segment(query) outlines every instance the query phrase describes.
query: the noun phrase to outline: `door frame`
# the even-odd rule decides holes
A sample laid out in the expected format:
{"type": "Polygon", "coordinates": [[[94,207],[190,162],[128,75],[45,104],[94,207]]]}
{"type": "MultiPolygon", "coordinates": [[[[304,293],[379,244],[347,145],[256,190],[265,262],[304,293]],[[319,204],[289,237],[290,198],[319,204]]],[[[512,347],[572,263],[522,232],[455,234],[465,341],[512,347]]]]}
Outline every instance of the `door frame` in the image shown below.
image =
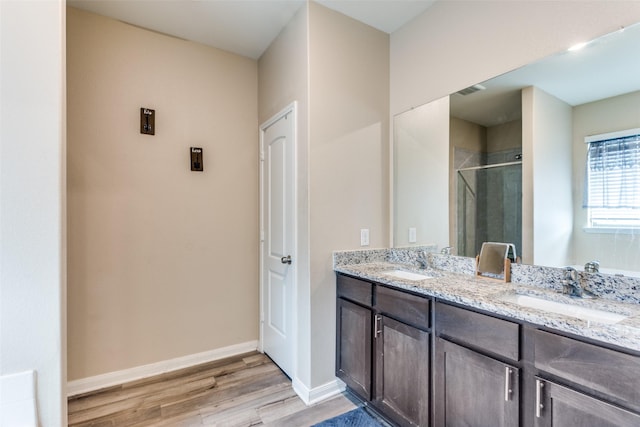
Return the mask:
{"type": "Polygon", "coordinates": [[[264,136],[267,129],[283,117],[290,115],[289,119],[293,120],[293,166],[293,203],[294,207],[293,214],[293,247],[291,253],[293,261],[290,267],[290,274],[292,274],[293,290],[293,298],[291,302],[292,329],[291,334],[293,353],[292,357],[293,361],[292,380],[297,376],[298,357],[297,359],[298,348],[297,344],[298,326],[297,320],[298,316],[297,304],[298,288],[298,206],[298,185],[298,169],[297,150],[298,132],[297,109],[297,101],[293,101],[282,110],[260,125],[259,152],[259,208],[260,212],[259,227],[259,242],[260,246],[259,265],[259,278],[260,296],[259,337],[258,350],[264,353],[264,291],[264,258],[265,254],[264,243],[264,216],[265,206],[264,183],[264,136]]]}

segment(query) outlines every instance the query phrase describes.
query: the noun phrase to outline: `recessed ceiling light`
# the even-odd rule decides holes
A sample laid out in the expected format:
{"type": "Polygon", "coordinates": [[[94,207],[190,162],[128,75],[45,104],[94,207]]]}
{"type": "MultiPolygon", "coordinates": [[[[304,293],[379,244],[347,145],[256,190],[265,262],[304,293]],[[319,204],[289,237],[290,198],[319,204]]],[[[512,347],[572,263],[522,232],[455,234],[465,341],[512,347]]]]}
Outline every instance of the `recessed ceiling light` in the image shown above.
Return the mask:
{"type": "Polygon", "coordinates": [[[591,42],[582,42],[584,43],[579,43],[572,46],[567,50],[571,52],[582,50],[580,49],[582,49],[590,43],[591,42]]]}

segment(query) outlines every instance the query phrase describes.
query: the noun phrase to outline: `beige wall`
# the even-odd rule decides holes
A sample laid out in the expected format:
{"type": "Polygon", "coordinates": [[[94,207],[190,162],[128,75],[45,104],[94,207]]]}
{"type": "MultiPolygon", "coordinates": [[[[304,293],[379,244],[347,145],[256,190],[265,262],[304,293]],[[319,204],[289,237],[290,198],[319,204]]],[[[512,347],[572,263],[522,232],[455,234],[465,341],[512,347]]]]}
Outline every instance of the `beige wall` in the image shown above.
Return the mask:
{"type": "Polygon", "coordinates": [[[294,256],[296,260],[297,308],[298,331],[295,375],[299,381],[308,386],[310,382],[310,320],[309,253],[309,205],[308,182],[308,136],[309,120],[308,93],[309,89],[308,50],[308,8],[305,4],[298,12],[259,59],[258,64],[258,76],[259,122],[263,123],[293,102],[297,102],[296,185],[297,219],[297,252],[294,256]]]}
{"type": "MultiPolygon", "coordinates": [[[[449,146],[450,150],[449,154],[451,163],[453,160],[454,148],[461,148],[468,151],[483,152],[487,151],[487,128],[483,126],[456,117],[450,116],[449,121],[450,135],[449,146]]],[[[397,120],[405,114],[396,116],[397,120]]]]}
{"type": "Polygon", "coordinates": [[[198,44],[161,35],[106,18],[68,8],[68,153],[69,381],[258,339],[258,211],[257,62],[198,44]],[[156,109],[156,136],[139,134],[139,107],[156,109]],[[189,146],[204,148],[204,173],[189,171],[189,146]]]}
{"type": "MultiPolygon", "coordinates": [[[[454,152],[454,147],[461,148],[469,151],[484,152],[491,153],[516,148],[520,148],[522,144],[522,123],[520,119],[494,126],[486,127],[455,117],[450,117],[450,128],[451,132],[450,145],[450,157],[452,157],[454,152]]],[[[396,119],[405,115],[396,116],[396,119]]]]}
{"type": "Polygon", "coordinates": [[[396,114],[506,72],[565,49],[578,42],[589,40],[633,23],[640,21],[640,1],[569,1],[563,0],[541,1],[532,0],[514,1],[467,1],[438,1],[416,18],[391,35],[391,113],[396,114]]]}
{"type": "Polygon", "coordinates": [[[640,116],[637,109],[640,104],[640,92],[635,92],[619,96],[574,107],[573,120],[573,193],[574,224],[573,245],[574,264],[583,265],[590,260],[599,260],[603,268],[607,268],[640,271],[640,258],[638,254],[637,235],[629,234],[614,234],[586,233],[582,230],[587,224],[587,209],[582,207],[587,153],[587,145],[584,141],[585,136],[599,134],[640,127],[640,116]]]}
{"type": "Polygon", "coordinates": [[[360,248],[360,228],[370,229],[370,247],[388,247],[388,199],[389,71],[389,35],[312,2],[309,7],[310,97],[310,143],[309,150],[310,194],[311,302],[311,385],[315,387],[334,379],[335,341],[335,275],[332,269],[332,250],[360,248]]]}
{"type": "Polygon", "coordinates": [[[334,250],[359,248],[360,228],[370,228],[371,247],[388,246],[388,104],[388,35],[312,2],[301,9],[259,60],[259,119],[262,123],[295,100],[298,106],[298,132],[297,151],[298,245],[297,308],[298,324],[296,377],[294,383],[306,388],[313,398],[314,390],[334,380],[335,340],[335,276],[332,269],[332,254],[334,250]]]}
{"type": "Polygon", "coordinates": [[[65,18],[63,1],[8,2],[0,0],[0,77],[0,264],[0,377],[32,370],[36,371],[36,384],[27,383],[19,392],[12,388],[15,382],[3,382],[0,394],[0,420],[11,420],[30,401],[16,403],[16,396],[23,396],[35,387],[39,425],[46,427],[66,425],[65,338],[65,167],[65,111],[64,88],[65,50],[65,18]]]}
{"type": "Polygon", "coordinates": [[[294,101],[298,102],[298,128],[300,146],[307,146],[308,88],[309,84],[308,79],[308,7],[304,4],[258,60],[258,114],[260,123],[264,123],[294,101]]]}
{"type": "Polygon", "coordinates": [[[487,128],[487,153],[495,152],[522,147],[522,121],[519,119],[487,128]]]}
{"type": "MultiPolygon", "coordinates": [[[[448,193],[449,200],[448,205],[449,235],[449,245],[455,248],[453,253],[460,254],[456,251],[458,244],[457,207],[457,169],[454,161],[455,157],[455,149],[458,148],[472,152],[487,152],[487,128],[483,126],[456,117],[450,116],[449,121],[450,135],[448,147],[449,152],[448,171],[449,176],[448,193]]],[[[439,104],[440,100],[427,104],[439,104]]],[[[400,114],[396,118],[403,116],[408,113],[400,114]]],[[[398,143],[394,138],[394,144],[398,143]]],[[[425,108],[422,106],[416,109],[425,108]]]]}
{"type": "Polygon", "coordinates": [[[447,182],[449,182],[449,164],[433,161],[444,155],[442,151],[449,150],[448,144],[444,143],[450,139],[449,114],[449,97],[445,97],[395,117],[393,122],[395,146],[394,155],[394,245],[398,247],[414,245],[436,245],[440,248],[447,246],[449,242],[448,211],[447,207],[449,196],[447,182]],[[409,227],[416,228],[416,243],[409,243],[409,227]]]}
{"type": "Polygon", "coordinates": [[[572,107],[536,87],[529,87],[522,90],[523,124],[523,135],[522,139],[523,153],[523,205],[522,209],[523,239],[522,263],[559,267],[571,264],[571,238],[573,223],[571,168],[572,148],[572,107]]]}

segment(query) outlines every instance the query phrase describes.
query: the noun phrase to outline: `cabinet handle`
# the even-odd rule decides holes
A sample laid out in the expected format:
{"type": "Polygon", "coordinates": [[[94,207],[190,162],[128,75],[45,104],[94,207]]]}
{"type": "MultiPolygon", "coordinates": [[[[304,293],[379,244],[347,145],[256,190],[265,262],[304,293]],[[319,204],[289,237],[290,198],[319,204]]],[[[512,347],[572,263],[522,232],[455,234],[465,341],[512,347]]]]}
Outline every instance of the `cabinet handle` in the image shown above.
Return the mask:
{"type": "Polygon", "coordinates": [[[382,332],[379,327],[379,323],[382,319],[381,316],[377,315],[375,315],[374,320],[374,338],[377,338],[380,333],[382,332]]]}
{"type": "Polygon", "coordinates": [[[512,391],[511,384],[511,375],[513,371],[509,366],[505,367],[505,396],[504,394],[505,401],[509,401],[513,390],[512,391]]]}
{"type": "Polygon", "coordinates": [[[542,403],[542,389],[544,386],[544,382],[538,379],[536,379],[536,396],[535,407],[536,405],[535,414],[537,418],[541,418],[541,410],[545,407],[542,403]]]}

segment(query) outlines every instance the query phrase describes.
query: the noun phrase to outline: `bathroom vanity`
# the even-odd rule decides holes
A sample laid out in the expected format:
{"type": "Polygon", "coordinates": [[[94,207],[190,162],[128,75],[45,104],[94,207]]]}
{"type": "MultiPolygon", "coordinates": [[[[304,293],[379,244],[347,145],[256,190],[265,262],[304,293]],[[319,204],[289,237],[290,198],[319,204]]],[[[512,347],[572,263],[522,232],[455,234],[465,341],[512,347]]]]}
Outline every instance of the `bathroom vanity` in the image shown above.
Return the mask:
{"type": "MultiPolygon", "coordinates": [[[[418,269],[412,262],[416,256],[409,251],[403,260],[395,251],[359,262],[356,252],[339,254],[334,267],[337,273],[337,309],[336,374],[356,396],[395,425],[446,426],[563,426],[640,426],[640,305],[613,295],[591,300],[570,299],[557,292],[557,281],[551,273],[548,287],[523,283],[507,283],[475,277],[465,259],[430,254],[431,265],[445,265],[444,269],[418,269]],[[578,311],[562,314],[557,308],[531,307],[513,295],[556,302],[561,307],[579,307],[578,311]],[[615,313],[617,318],[600,317],[602,313],[615,313]],[[446,265],[457,260],[461,265],[446,265]]],[[[528,275],[516,272],[516,278],[522,279],[528,275]]],[[[539,276],[531,282],[544,282],[539,276]]]]}
{"type": "Polygon", "coordinates": [[[336,373],[356,395],[373,406],[399,425],[429,425],[431,337],[430,331],[432,299],[375,283],[363,281],[340,274],[337,280],[337,344],[336,373]]]}

